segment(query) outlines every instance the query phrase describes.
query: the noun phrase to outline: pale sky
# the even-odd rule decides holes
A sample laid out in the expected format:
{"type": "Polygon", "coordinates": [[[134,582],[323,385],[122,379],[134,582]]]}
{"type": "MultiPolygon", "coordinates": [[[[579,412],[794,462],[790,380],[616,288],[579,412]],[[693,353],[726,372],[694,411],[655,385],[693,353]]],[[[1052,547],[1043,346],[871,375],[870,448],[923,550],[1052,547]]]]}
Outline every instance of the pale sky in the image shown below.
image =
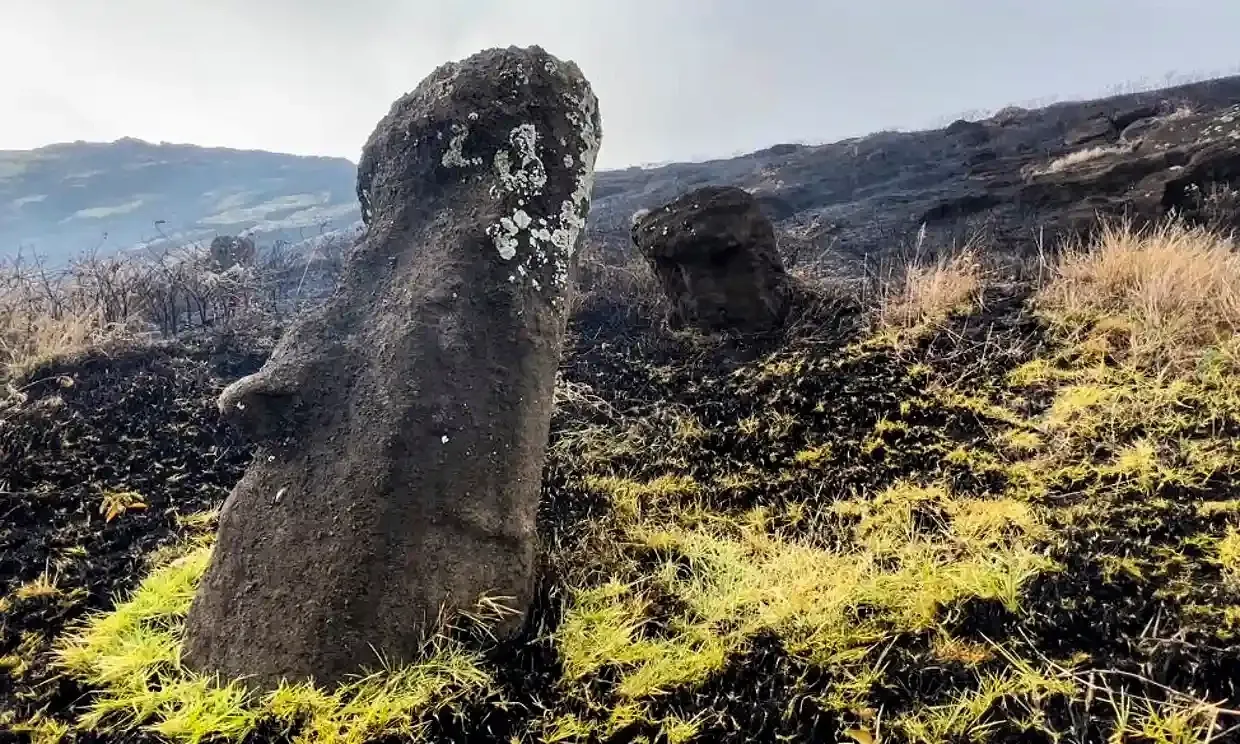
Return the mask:
{"type": "Polygon", "coordinates": [[[25,149],[65,140],[111,141],[120,137],[357,158],[367,136],[391,103],[439,64],[493,46],[541,44],[552,54],[577,61],[599,95],[604,129],[600,167],[729,156],[783,142],[826,142],[883,129],[940,126],[955,115],[1042,99],[1093,97],[1124,83],[1161,80],[1168,74],[1222,74],[1240,71],[1240,0],[439,0],[0,0],[0,149],[25,149]]]}

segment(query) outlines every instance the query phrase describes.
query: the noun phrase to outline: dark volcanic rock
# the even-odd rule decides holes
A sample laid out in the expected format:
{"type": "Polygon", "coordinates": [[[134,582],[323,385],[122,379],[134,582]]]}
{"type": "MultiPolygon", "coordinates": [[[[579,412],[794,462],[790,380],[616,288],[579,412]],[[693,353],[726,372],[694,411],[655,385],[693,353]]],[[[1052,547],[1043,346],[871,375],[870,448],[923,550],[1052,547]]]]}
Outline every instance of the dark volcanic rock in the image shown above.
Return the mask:
{"type": "MultiPolygon", "coordinates": [[[[1240,77],[1229,77],[1164,89],[1088,101],[1066,102],[1039,109],[1008,108],[982,121],[958,121],[941,130],[880,133],[823,145],[795,147],[779,146],[736,158],[603,172],[598,176],[590,223],[593,239],[618,251],[630,249],[630,216],[638,210],[654,208],[698,187],[727,184],[747,189],[766,204],[779,206],[771,215],[778,235],[812,222],[822,225],[808,254],[822,256],[840,271],[863,272],[865,265],[904,253],[914,241],[923,222],[931,243],[962,239],[980,231],[993,252],[1018,254],[1035,247],[1040,236],[1050,243],[1092,221],[1095,203],[1136,216],[1153,205],[1152,217],[1162,213],[1160,205],[1130,203],[1138,183],[1154,172],[1134,161],[1146,158],[1144,145],[1129,155],[1117,154],[1109,161],[1118,167],[1098,184],[1106,191],[1095,195],[1088,183],[1069,190],[1068,198],[1042,198],[1038,186],[1056,178],[1068,183],[1070,174],[1030,177],[1061,156],[1084,149],[1134,143],[1165,123],[1175,110],[1190,109],[1200,117],[1221,116],[1240,101],[1240,77]],[[1133,175],[1125,178],[1123,160],[1133,161],[1133,175]],[[1085,224],[1076,218],[1085,212],[1091,216],[1085,224]],[[1064,144],[1075,137],[1084,144],[1064,144]]],[[[1220,153],[1195,155],[1200,163],[1219,162],[1220,153]]],[[[1236,148],[1224,138],[1216,140],[1221,148],[1236,148]]],[[[1170,181],[1184,177],[1165,171],[1170,181]]]]}
{"type": "Polygon", "coordinates": [[[694,191],[636,219],[631,232],[635,244],[656,273],[671,304],[673,321],[709,330],[766,330],[778,324],[785,310],[787,278],[776,245],[773,227],[751,194],[735,187],[708,187],[694,191]]]}
{"type": "Polygon", "coordinates": [[[990,132],[983,123],[961,119],[955,121],[944,130],[945,135],[957,138],[968,145],[974,146],[982,144],[990,139],[990,132]]]}
{"type": "Polygon", "coordinates": [[[1176,112],[1151,120],[1139,138],[1116,147],[1100,148],[1093,156],[1062,168],[1032,171],[1027,183],[1018,188],[1018,200],[1049,215],[1048,223],[1061,230],[1086,231],[1098,216],[1128,216],[1142,223],[1174,213],[1192,221],[1234,224],[1240,215],[1215,211],[1210,195],[1232,192],[1240,186],[1240,105],[1205,113],[1176,112]]]}
{"type": "Polygon", "coordinates": [[[1068,132],[1064,139],[1064,144],[1070,147],[1076,147],[1087,144],[1111,139],[1115,135],[1116,130],[1112,122],[1106,116],[1098,116],[1068,132]]]}
{"type": "Polygon", "coordinates": [[[187,619],[186,661],[194,668],[271,687],[282,677],[331,683],[381,660],[407,661],[418,652],[442,610],[470,609],[486,593],[519,611],[496,629],[501,635],[517,628],[534,592],[535,520],[573,257],[586,216],[600,131],[596,99],[577,67],[534,48],[491,50],[440,68],[394,105],[365,145],[357,186],[368,233],[348,257],[340,288],[324,308],[303,317],[285,334],[262,370],[226,388],[218,403],[258,444],[254,463],[224,505],[214,555],[187,619]]]}

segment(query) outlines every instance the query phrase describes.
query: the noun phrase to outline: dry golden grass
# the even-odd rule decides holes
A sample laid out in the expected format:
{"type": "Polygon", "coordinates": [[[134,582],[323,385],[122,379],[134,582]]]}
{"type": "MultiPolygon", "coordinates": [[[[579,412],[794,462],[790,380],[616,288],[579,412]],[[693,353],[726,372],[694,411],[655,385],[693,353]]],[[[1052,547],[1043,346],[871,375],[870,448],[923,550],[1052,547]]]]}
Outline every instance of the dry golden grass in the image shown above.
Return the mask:
{"type": "Polygon", "coordinates": [[[879,298],[878,321],[880,329],[887,331],[898,331],[931,326],[941,322],[954,312],[966,309],[977,300],[983,287],[984,271],[976,253],[971,247],[956,254],[943,257],[930,264],[909,266],[899,279],[881,290],[879,298]]]}
{"type": "Polygon", "coordinates": [[[1105,354],[1117,354],[1138,365],[1181,367],[1195,362],[1203,351],[1235,335],[1240,325],[1240,258],[1231,239],[1206,229],[1169,223],[1144,231],[1133,230],[1129,225],[1107,225],[1093,245],[1073,247],[1052,269],[1051,279],[1034,300],[1044,315],[1061,330],[1105,354]]]}
{"type": "Polygon", "coordinates": [[[224,683],[189,671],[181,665],[182,624],[210,555],[210,546],[190,547],[188,553],[153,571],[129,597],[110,611],[93,614],[57,642],[54,652],[59,667],[88,681],[100,692],[92,697],[79,722],[86,731],[126,732],[141,728],[173,743],[198,744],[204,741],[240,742],[265,718],[302,724],[297,740],[305,744],[358,744],[385,736],[416,741],[425,725],[422,713],[443,709],[465,695],[490,688],[492,675],[480,666],[481,657],[439,634],[428,644],[422,663],[396,668],[384,668],[329,690],[306,684],[284,684],[265,695],[247,689],[241,679],[224,683]]]}
{"type": "Polygon", "coordinates": [[[46,361],[79,353],[91,347],[102,344],[122,333],[125,325],[109,324],[103,321],[100,313],[91,310],[67,311],[54,314],[22,302],[8,302],[0,296],[0,377],[9,376],[18,377],[46,361]]]}
{"type": "Polygon", "coordinates": [[[1224,537],[1219,540],[1217,545],[1218,559],[1227,581],[1236,586],[1240,586],[1240,528],[1230,527],[1224,537]]]}
{"type": "Polygon", "coordinates": [[[1037,171],[1038,174],[1057,173],[1077,165],[1097,159],[1110,154],[1130,152],[1129,146],[1098,146],[1072,152],[1054,159],[1044,168],[1037,171]]]}
{"type": "Polygon", "coordinates": [[[857,671],[876,644],[895,635],[934,630],[940,609],[971,597],[995,600],[1016,612],[1027,581],[1057,566],[1038,549],[1046,529],[1031,506],[1006,499],[981,500],[953,495],[947,488],[896,484],[874,497],[837,502],[831,513],[811,517],[836,524],[852,538],[845,547],[827,548],[783,535],[775,523],[803,521],[764,507],[733,515],[681,498],[689,490],[684,479],[660,478],[646,483],[609,476],[592,480],[591,487],[612,497],[619,514],[617,540],[661,561],[653,571],[633,574],[620,567],[608,582],[574,587],[564,620],[555,635],[568,679],[575,685],[607,668],[615,668],[618,701],[635,706],[646,717],[654,714],[646,705],[680,687],[698,685],[717,672],[763,629],[779,634],[788,652],[825,667],[857,671]],[[671,613],[665,631],[654,638],[641,630],[650,620],[651,596],[673,597],[681,611],[671,613]],[[917,517],[921,507],[932,507],[942,515],[941,523],[924,526],[917,517]],[[858,607],[868,608],[865,618],[858,617],[858,607]]]}

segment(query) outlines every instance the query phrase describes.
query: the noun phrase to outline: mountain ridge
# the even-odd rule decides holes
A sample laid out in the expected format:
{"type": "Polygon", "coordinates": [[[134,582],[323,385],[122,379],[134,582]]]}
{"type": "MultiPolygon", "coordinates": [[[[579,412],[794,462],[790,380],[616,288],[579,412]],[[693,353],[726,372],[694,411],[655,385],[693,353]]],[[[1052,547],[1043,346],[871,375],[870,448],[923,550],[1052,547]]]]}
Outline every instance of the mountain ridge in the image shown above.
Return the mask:
{"type": "Polygon", "coordinates": [[[252,233],[261,240],[296,239],[317,233],[323,224],[339,230],[358,220],[353,184],[355,165],[343,158],[287,155],[257,150],[146,142],[129,137],[109,143],[79,142],[55,144],[33,150],[0,152],[0,254],[29,249],[58,262],[92,248],[115,251],[160,242],[191,242],[219,234],[252,233]]]}
{"type": "MultiPolygon", "coordinates": [[[[875,257],[886,257],[923,233],[938,243],[958,242],[968,234],[985,233],[996,251],[1023,250],[1046,225],[1054,234],[1076,228],[1080,211],[1119,215],[1129,208],[1135,181],[1125,181],[1121,171],[1163,170],[1166,177],[1180,160],[1139,164],[1140,137],[1171,122],[1178,111],[1223,116],[1227,107],[1240,103],[1240,75],[1079,101],[1064,101],[1033,109],[1008,106],[982,119],[958,119],[941,129],[888,130],[819,145],[780,143],[741,156],[598,171],[588,226],[591,240],[615,252],[628,250],[630,217],[638,210],[657,207],[696,187],[732,184],[752,191],[780,231],[850,272],[875,257]],[[1056,160],[1094,154],[1106,155],[1092,164],[1110,169],[1074,166],[1042,178],[1056,160]],[[1058,189],[1079,203],[1048,197],[1058,189]]],[[[326,231],[345,231],[358,225],[354,163],[344,158],[291,155],[255,150],[146,142],[124,137],[112,143],[65,143],[27,151],[0,151],[0,256],[26,246],[56,262],[96,247],[105,250],[207,239],[219,234],[252,234],[261,242],[302,240],[326,231]]],[[[1226,163],[1210,166],[1212,183],[1240,184],[1240,176],[1226,163]]]]}

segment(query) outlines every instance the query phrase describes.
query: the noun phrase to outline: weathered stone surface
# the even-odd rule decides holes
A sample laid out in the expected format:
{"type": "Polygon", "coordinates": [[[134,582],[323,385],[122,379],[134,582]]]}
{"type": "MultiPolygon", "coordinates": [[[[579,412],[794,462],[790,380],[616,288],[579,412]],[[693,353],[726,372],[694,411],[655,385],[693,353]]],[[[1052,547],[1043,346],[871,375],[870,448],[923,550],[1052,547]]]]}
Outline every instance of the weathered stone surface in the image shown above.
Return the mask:
{"type": "Polygon", "coordinates": [[[1034,171],[1018,191],[1018,200],[1054,217],[1048,223],[1073,232],[1086,230],[1101,216],[1130,218],[1140,223],[1156,220],[1174,212],[1189,221],[1240,224],[1240,215],[1219,212],[1232,207],[1210,200],[1240,188],[1240,105],[1220,110],[1200,113],[1179,112],[1162,115],[1144,123],[1145,130],[1121,147],[1106,148],[1096,156],[1051,173],[1034,171]]]}
{"type": "Polygon", "coordinates": [[[1117,132],[1110,118],[1104,115],[1100,115],[1079,125],[1068,132],[1064,138],[1064,144],[1070,147],[1077,147],[1110,139],[1117,132]]]}
{"type": "Polygon", "coordinates": [[[768,329],[781,322],[787,299],[787,278],[776,245],[773,227],[752,194],[734,187],[706,187],[691,192],[659,208],[633,217],[632,239],[657,275],[672,306],[672,321],[710,330],[731,330],[754,331],[768,329]]]}
{"type": "Polygon", "coordinates": [[[945,135],[956,138],[970,147],[980,145],[990,140],[990,133],[986,126],[980,122],[957,119],[944,130],[945,135]]]}
{"type": "Polygon", "coordinates": [[[217,269],[225,271],[237,265],[246,266],[252,266],[256,258],[256,249],[254,241],[250,237],[218,236],[211,241],[209,248],[212,261],[217,269]]]}
{"type": "MultiPolygon", "coordinates": [[[[471,609],[482,594],[497,597],[520,612],[528,608],[534,582],[536,510],[557,365],[565,327],[565,297],[587,212],[600,131],[596,99],[577,67],[536,48],[490,50],[441,67],[393,105],[364,148],[357,188],[368,231],[347,259],[341,286],[325,307],[293,324],[261,370],[224,390],[218,405],[259,443],[255,460],[222,509],[218,543],[188,617],[185,661],[193,668],[270,687],[283,677],[330,683],[385,658],[396,661],[412,658],[442,610],[471,609]]],[[[505,634],[520,626],[520,613],[496,628],[505,634]]]]}

